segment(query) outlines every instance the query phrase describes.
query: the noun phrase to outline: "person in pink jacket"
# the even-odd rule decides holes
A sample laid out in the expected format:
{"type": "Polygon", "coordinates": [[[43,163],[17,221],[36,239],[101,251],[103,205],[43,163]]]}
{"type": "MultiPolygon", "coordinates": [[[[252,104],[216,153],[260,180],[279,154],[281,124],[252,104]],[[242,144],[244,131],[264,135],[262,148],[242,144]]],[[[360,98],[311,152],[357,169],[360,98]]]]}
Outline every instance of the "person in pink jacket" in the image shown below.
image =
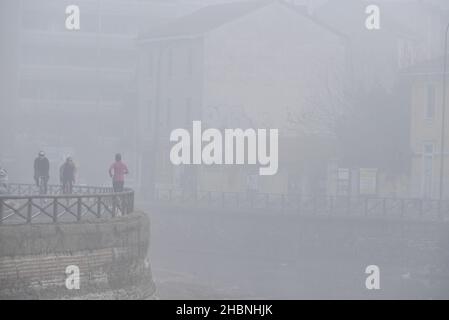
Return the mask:
{"type": "Polygon", "coordinates": [[[122,160],[121,153],[120,155],[119,153],[115,155],[115,162],[110,166],[109,170],[109,174],[112,179],[114,192],[123,192],[124,188],[125,175],[129,173],[128,169],[126,165],[122,160]]]}

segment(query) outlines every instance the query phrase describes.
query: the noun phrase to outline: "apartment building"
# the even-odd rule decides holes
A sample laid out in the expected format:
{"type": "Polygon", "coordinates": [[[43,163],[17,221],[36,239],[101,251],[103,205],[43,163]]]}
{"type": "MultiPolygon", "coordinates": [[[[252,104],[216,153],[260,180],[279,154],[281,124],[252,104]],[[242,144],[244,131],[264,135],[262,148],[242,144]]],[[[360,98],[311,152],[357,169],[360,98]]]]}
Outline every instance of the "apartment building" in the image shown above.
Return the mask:
{"type": "MultiPolygon", "coordinates": [[[[16,2],[17,23],[16,73],[12,72],[17,82],[17,103],[12,109],[12,114],[8,121],[15,121],[11,131],[14,149],[11,153],[16,157],[10,173],[26,180],[32,173],[32,160],[39,150],[46,150],[52,165],[52,171],[56,172],[64,156],[72,155],[80,168],[80,183],[107,183],[106,167],[116,152],[122,152],[132,167],[135,158],[133,145],[136,139],[131,115],[135,108],[133,97],[138,56],[135,40],[140,31],[189,11],[196,6],[172,1],[130,0],[80,0],[75,3],[80,8],[80,30],[69,30],[65,28],[66,6],[74,4],[71,0],[21,0],[16,2]]],[[[53,174],[52,178],[57,178],[57,174],[53,174]]]]}

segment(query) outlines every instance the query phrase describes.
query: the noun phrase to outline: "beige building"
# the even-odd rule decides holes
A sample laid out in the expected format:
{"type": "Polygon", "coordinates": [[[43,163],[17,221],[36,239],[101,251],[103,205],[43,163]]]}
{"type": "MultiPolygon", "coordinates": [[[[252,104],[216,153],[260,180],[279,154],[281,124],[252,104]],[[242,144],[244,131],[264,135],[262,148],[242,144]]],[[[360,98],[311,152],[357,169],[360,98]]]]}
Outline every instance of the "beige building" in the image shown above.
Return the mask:
{"type": "MultiPolygon", "coordinates": [[[[231,191],[246,191],[250,185],[261,192],[288,192],[290,186],[305,186],[308,172],[299,161],[305,149],[300,147],[312,138],[321,137],[325,140],[333,139],[319,120],[291,121],[308,112],[325,113],[322,109],[331,98],[325,88],[330,87],[338,90],[341,77],[345,69],[344,38],[332,29],[312,18],[299,8],[277,1],[246,1],[207,7],[152,30],[140,37],[139,106],[140,110],[139,125],[140,135],[146,137],[140,141],[139,149],[146,150],[141,159],[142,167],[143,187],[154,179],[159,188],[175,188],[183,185],[200,190],[231,191]],[[223,128],[278,128],[280,137],[279,170],[275,176],[258,176],[258,166],[251,168],[240,166],[172,166],[169,159],[170,144],[169,139],[171,130],[178,128],[191,128],[193,120],[201,120],[204,127],[223,128]]],[[[306,156],[312,155],[314,151],[308,150],[306,156]]]]}
{"type": "MultiPolygon", "coordinates": [[[[443,70],[444,66],[442,58],[431,60],[413,67],[407,70],[404,75],[410,82],[411,94],[410,145],[412,150],[412,165],[410,175],[410,195],[416,197],[433,198],[438,199],[440,194],[440,172],[442,137],[442,114],[443,106],[442,102],[443,92],[443,70]]],[[[443,190],[443,197],[448,199],[449,195],[449,128],[449,111],[447,108],[445,117],[444,152],[443,190]]],[[[449,81],[445,91],[449,93],[449,81]]]]}
{"type": "MultiPolygon", "coordinates": [[[[366,15],[365,8],[369,4],[358,0],[343,0],[339,1],[329,1],[314,12],[316,17],[348,36],[348,55],[350,63],[349,67],[354,89],[367,92],[380,86],[390,93],[407,96],[405,100],[410,100],[408,91],[399,92],[405,83],[402,74],[407,73],[416,65],[442,54],[444,46],[444,29],[448,21],[447,8],[442,1],[397,1],[381,0],[376,2],[380,10],[380,30],[368,30],[365,26],[366,15]]],[[[408,172],[408,163],[404,163],[404,170],[388,173],[370,163],[348,164],[338,158],[330,174],[330,194],[372,195],[387,197],[431,196],[438,192],[438,182],[435,177],[437,160],[430,161],[428,156],[424,157],[428,163],[433,162],[432,175],[427,174],[426,183],[422,181],[423,164],[421,164],[424,140],[438,142],[431,136],[439,132],[438,125],[435,121],[424,120],[423,110],[427,104],[441,105],[441,90],[430,86],[429,93],[429,102],[427,102],[427,81],[430,77],[413,75],[413,82],[411,102],[402,102],[395,107],[407,109],[412,108],[406,112],[411,118],[403,118],[404,123],[411,123],[410,134],[410,146],[414,154],[412,172],[408,172]]],[[[428,151],[440,147],[427,145],[428,151]]],[[[398,123],[398,135],[404,125],[398,123]]],[[[433,79],[441,79],[440,75],[433,79]]]]}

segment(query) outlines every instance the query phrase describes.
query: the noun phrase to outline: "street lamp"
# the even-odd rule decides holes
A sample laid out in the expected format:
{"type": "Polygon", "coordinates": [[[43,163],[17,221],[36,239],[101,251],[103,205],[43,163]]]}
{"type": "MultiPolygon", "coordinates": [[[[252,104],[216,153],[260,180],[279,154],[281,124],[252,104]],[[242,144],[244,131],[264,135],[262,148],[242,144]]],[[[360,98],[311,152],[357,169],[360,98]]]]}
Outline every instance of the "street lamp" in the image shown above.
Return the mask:
{"type": "Polygon", "coordinates": [[[445,137],[445,124],[446,102],[446,82],[447,78],[446,74],[447,68],[447,50],[448,42],[449,22],[445,30],[444,58],[443,65],[444,63],[443,72],[443,85],[442,108],[441,131],[440,161],[440,177],[439,196],[439,200],[442,200],[443,196],[443,191],[444,183],[443,185],[444,169],[444,159],[445,137]]]}

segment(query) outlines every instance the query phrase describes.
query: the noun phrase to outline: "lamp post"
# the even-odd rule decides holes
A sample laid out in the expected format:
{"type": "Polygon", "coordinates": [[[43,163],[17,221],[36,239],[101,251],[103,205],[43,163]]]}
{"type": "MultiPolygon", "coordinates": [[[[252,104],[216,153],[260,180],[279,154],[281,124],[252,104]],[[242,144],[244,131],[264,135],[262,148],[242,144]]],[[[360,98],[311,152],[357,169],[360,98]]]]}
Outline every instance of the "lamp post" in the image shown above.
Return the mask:
{"type": "Polygon", "coordinates": [[[443,83],[442,106],[441,130],[440,162],[440,177],[439,196],[439,200],[442,200],[443,196],[443,189],[444,185],[443,181],[444,177],[444,166],[445,132],[445,125],[446,103],[446,82],[447,78],[446,74],[447,70],[447,50],[448,42],[449,22],[445,30],[444,58],[443,65],[444,65],[443,70],[443,83]]]}

